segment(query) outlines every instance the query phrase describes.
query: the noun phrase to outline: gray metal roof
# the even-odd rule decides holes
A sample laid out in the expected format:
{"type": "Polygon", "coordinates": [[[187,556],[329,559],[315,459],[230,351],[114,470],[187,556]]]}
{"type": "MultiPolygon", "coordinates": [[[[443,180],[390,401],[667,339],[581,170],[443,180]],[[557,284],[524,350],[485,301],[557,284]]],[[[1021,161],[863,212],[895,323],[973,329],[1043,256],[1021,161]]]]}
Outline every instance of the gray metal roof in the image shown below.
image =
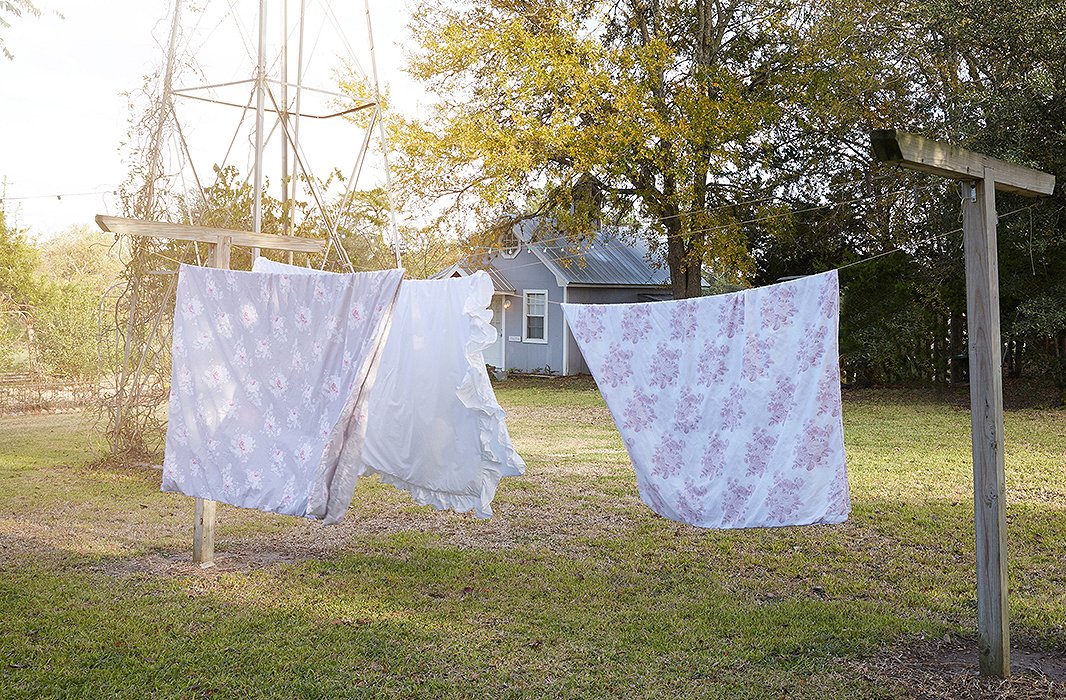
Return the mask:
{"type": "Polygon", "coordinates": [[[490,265],[480,268],[465,265],[462,263],[456,263],[451,266],[431,276],[430,279],[444,279],[452,277],[464,277],[468,276],[478,269],[484,269],[487,273],[492,281],[495,293],[510,295],[515,295],[516,291],[514,287],[499,270],[490,265]]]}
{"type": "Polygon", "coordinates": [[[669,270],[663,265],[657,265],[658,259],[646,246],[640,233],[629,234],[624,241],[620,234],[600,231],[591,242],[569,243],[558,230],[540,223],[523,222],[516,234],[551,268],[569,284],[579,285],[632,286],[662,286],[670,283],[669,270]]]}
{"type": "Polygon", "coordinates": [[[500,271],[489,264],[485,269],[492,280],[496,293],[515,295],[516,291],[514,287],[500,271]]]}

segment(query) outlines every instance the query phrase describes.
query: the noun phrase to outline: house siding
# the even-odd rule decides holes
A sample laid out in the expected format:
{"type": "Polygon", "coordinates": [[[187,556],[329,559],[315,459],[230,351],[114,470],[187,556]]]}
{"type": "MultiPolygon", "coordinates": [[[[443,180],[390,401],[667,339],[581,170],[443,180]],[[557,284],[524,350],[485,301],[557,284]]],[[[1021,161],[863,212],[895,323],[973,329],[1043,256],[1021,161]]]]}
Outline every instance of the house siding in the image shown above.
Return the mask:
{"type": "MultiPolygon", "coordinates": [[[[568,293],[569,303],[582,304],[601,304],[634,303],[640,301],[639,295],[653,291],[646,287],[576,287],[570,286],[568,293]]],[[[567,332],[568,352],[568,367],[564,374],[590,374],[590,370],[572,334],[567,332]]]]}
{"type": "MultiPolygon", "coordinates": [[[[508,297],[511,303],[510,308],[503,311],[506,329],[503,340],[505,369],[523,372],[547,372],[567,375],[589,373],[589,369],[568,327],[559,304],[565,301],[578,304],[599,304],[632,303],[640,301],[640,295],[668,292],[665,287],[652,284],[634,283],[634,277],[647,278],[650,273],[625,269],[612,271],[626,278],[624,284],[615,285],[574,283],[564,289],[562,285],[578,273],[573,270],[560,270],[560,277],[526,244],[513,260],[495,254],[491,259],[492,266],[515,289],[515,296],[508,297]],[[524,328],[523,302],[525,290],[547,290],[545,327],[547,332],[547,343],[526,342],[522,340],[524,328]]],[[[538,252],[550,258],[550,251],[541,244],[536,244],[538,252]]],[[[596,248],[595,253],[604,258],[604,252],[596,248]]],[[[583,274],[590,271],[579,268],[583,274]]]]}
{"type": "Polygon", "coordinates": [[[506,347],[506,369],[523,372],[546,371],[559,373],[563,371],[563,347],[560,340],[563,336],[564,321],[559,303],[563,302],[563,292],[554,275],[535,255],[524,249],[513,259],[509,260],[500,256],[493,259],[492,265],[506,277],[516,290],[516,296],[511,298],[511,307],[505,311],[507,336],[504,340],[506,347]],[[524,290],[541,289],[547,290],[546,325],[548,343],[531,343],[522,341],[524,321],[523,314],[524,290]]]}

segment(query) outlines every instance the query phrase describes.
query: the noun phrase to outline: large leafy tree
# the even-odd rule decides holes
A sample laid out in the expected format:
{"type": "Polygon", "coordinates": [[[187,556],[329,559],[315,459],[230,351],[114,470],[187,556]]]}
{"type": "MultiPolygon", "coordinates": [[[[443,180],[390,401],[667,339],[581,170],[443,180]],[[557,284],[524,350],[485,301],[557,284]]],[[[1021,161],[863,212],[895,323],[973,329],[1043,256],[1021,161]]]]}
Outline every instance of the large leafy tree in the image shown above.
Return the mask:
{"type": "MultiPolygon", "coordinates": [[[[1028,210],[1000,221],[1001,296],[1004,333],[1012,341],[1007,358],[1016,372],[1026,363],[1038,370],[1053,368],[1062,386],[1066,387],[1066,278],[1066,192],[1062,185],[1066,174],[1066,34],[1066,13],[1059,0],[968,0],[958,4],[937,0],[917,7],[923,21],[938,38],[937,48],[957,65],[967,82],[957,101],[968,108],[960,111],[960,126],[972,148],[1056,174],[1059,184],[1054,194],[1028,210]]],[[[1010,211],[1033,202],[1001,197],[1000,212],[1010,211]]]]}
{"type": "Polygon", "coordinates": [[[796,0],[622,0],[606,3],[583,0],[497,0],[471,5],[425,0],[415,14],[413,30],[423,46],[412,59],[412,72],[440,96],[430,118],[404,124],[398,134],[405,190],[447,203],[438,222],[463,230],[547,214],[570,236],[581,236],[603,223],[640,223],[665,250],[675,297],[698,296],[705,265],[723,277],[746,277],[755,269],[749,233],[734,223],[748,214],[741,203],[764,195],[797,196],[805,188],[823,188],[866,155],[857,135],[884,119],[897,122],[904,107],[917,105],[917,92],[897,77],[907,65],[892,54],[893,38],[856,21],[855,1],[835,0],[818,4],[796,0]]]}

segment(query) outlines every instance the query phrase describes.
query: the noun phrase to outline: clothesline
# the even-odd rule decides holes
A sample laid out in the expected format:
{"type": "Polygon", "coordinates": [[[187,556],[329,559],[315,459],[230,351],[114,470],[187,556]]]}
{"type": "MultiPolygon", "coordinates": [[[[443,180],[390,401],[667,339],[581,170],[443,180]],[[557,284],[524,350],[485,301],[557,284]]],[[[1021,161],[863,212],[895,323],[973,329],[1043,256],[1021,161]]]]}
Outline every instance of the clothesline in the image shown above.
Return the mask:
{"type": "MultiPolygon", "coordinates": [[[[810,276],[820,274],[831,271],[839,271],[876,260],[894,253],[900,252],[906,249],[902,246],[890,250],[881,252],[865,258],[847,263],[834,268],[804,276],[810,276]]],[[[961,232],[964,229],[960,227],[936,235],[926,239],[926,242],[933,242],[952,234],[961,232]]],[[[998,215],[997,219],[1002,219],[1008,216],[1033,209],[1036,205],[1032,204],[1025,207],[1020,208],[998,215]]],[[[544,300],[548,303],[562,306],[562,302],[558,302],[553,300],[544,300]]]]}
{"type": "MultiPolygon", "coordinates": [[[[936,187],[935,183],[923,186],[893,192],[818,205],[802,209],[789,211],[752,219],[671,234],[665,234],[661,237],[667,239],[686,236],[696,233],[712,232],[750,224],[757,223],[796,214],[805,213],[822,209],[839,207],[845,205],[915,193],[936,187]]],[[[560,235],[523,244],[529,246],[569,240],[569,236],[560,233],[560,235]]],[[[479,249],[489,251],[499,250],[499,246],[477,245],[470,247],[475,250],[479,249]]],[[[695,210],[692,214],[700,211],[715,211],[741,205],[737,204],[703,210],[695,210]]],[[[658,218],[650,221],[663,221],[671,217],[658,218]]],[[[768,199],[752,201],[771,201],[768,199]]]]}
{"type": "MultiPolygon", "coordinates": [[[[559,259],[562,263],[576,262],[580,261],[585,255],[582,251],[578,250],[571,253],[563,253],[559,259]]],[[[783,214],[766,217],[753,219],[728,225],[720,228],[726,228],[765,221],[775,218],[781,218],[783,214]]],[[[565,240],[566,236],[560,236],[541,240],[531,244],[523,244],[530,248],[539,244],[543,244],[557,240],[565,240]]],[[[531,262],[508,267],[509,270],[520,269],[525,267],[538,266],[542,264],[539,260],[531,262]]],[[[904,190],[897,192],[874,196],[866,199],[872,199],[893,196],[898,196],[914,190],[904,190]]],[[[861,200],[850,200],[838,203],[830,206],[839,206],[861,200]]],[[[487,250],[496,250],[496,248],[482,246],[487,250]]],[[[821,207],[809,209],[812,210],[831,205],[825,205],[821,207]]],[[[666,238],[672,237],[667,234],[666,238]]],[[[674,234],[677,235],[686,235],[684,234],[674,234]]]]}
{"type": "MultiPolygon", "coordinates": [[[[906,249],[902,246],[858,260],[853,261],[831,269],[838,271],[869,262],[906,249]]],[[[998,215],[998,219],[1002,220],[1004,218],[1025,211],[1031,211],[1037,204],[1032,204],[998,215]]],[[[935,241],[952,234],[960,232],[964,229],[960,227],[933,236],[927,239],[927,242],[935,241]]],[[[181,261],[160,252],[153,253],[165,260],[179,264],[183,264],[181,261]]],[[[542,265],[541,261],[537,261],[507,268],[512,270],[526,267],[542,265]]],[[[567,261],[575,261],[583,257],[582,253],[576,252],[566,256],[567,261]]],[[[548,303],[556,304],[560,303],[548,299],[548,303]]],[[[753,220],[746,223],[752,223],[760,220],[753,220]]],[[[898,195],[900,191],[892,194],[898,195]]],[[[199,257],[197,247],[197,257],[199,257]]],[[[838,204],[846,204],[842,202],[838,204]]]]}

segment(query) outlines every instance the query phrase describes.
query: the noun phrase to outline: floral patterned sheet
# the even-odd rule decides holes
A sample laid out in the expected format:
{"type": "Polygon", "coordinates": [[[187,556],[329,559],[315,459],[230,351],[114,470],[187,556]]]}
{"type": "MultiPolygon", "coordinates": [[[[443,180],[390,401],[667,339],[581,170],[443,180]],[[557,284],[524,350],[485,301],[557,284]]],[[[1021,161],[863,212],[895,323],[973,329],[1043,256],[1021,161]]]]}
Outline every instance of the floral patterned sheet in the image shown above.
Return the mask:
{"type": "Polygon", "coordinates": [[[563,304],[565,315],[618,427],[633,464],[642,501],[663,517],[706,528],[736,528],[839,523],[847,520],[850,505],[843,439],[837,341],[839,297],[836,271],[732,294],[669,302],[605,305],[563,304]]]}
{"type": "Polygon", "coordinates": [[[254,273],[182,265],[180,269],[174,320],[172,379],[162,489],[239,506],[322,520],[327,524],[339,521],[349,507],[361,464],[367,419],[366,404],[404,271],[400,270],[325,276],[254,273]]]}

